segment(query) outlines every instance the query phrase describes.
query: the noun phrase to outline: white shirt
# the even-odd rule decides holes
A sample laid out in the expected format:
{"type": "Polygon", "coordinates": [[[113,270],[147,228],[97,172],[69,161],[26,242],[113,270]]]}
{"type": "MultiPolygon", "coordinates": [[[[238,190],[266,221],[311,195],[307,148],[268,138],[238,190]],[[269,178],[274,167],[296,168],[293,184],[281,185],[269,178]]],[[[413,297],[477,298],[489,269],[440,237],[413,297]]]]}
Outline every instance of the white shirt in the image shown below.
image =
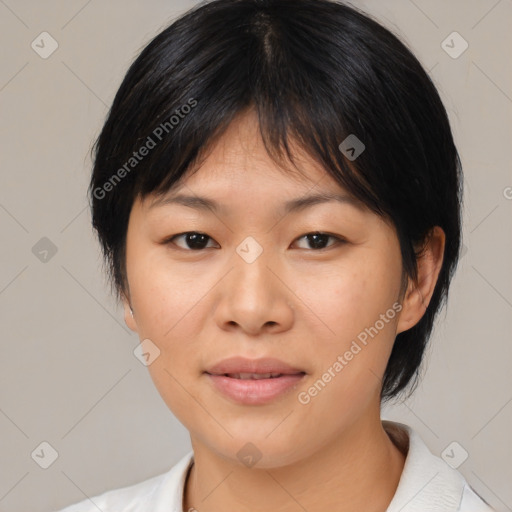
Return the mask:
{"type": "MultiPolygon", "coordinates": [[[[432,454],[418,434],[409,426],[399,423],[383,420],[383,426],[396,444],[403,447],[406,459],[396,492],[385,512],[495,512],[469,485],[461,474],[450,466],[442,459],[432,454]]],[[[184,486],[188,472],[193,462],[193,451],[190,451],[175,464],[169,471],[134,485],[108,491],[65,508],[58,512],[141,512],[186,512],[182,508],[184,486]]]]}

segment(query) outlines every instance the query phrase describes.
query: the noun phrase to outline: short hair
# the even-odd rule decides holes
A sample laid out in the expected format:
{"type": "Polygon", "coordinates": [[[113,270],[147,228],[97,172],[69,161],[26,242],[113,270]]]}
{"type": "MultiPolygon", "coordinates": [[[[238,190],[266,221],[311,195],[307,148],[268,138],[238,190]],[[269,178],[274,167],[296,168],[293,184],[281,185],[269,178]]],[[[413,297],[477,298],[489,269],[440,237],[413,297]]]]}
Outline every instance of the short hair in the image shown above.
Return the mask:
{"type": "Polygon", "coordinates": [[[417,385],[419,370],[436,315],[447,299],[449,286],[458,262],[461,242],[462,169],[445,109],[434,84],[423,67],[399,37],[353,6],[327,0],[215,0],[201,3],[185,13],[152,39],[130,66],[118,90],[103,127],[92,148],[94,165],[89,190],[93,225],[100,242],[110,284],[118,299],[126,295],[126,232],[131,209],[136,199],[167,192],[194,166],[237,116],[253,108],[266,149],[275,162],[294,161],[289,141],[297,143],[343,187],[396,229],[401,251],[403,274],[417,283],[417,259],[434,226],[441,226],[446,236],[443,262],[430,303],[418,324],[396,336],[382,382],[381,403],[417,385]],[[340,144],[351,135],[364,144],[364,150],[356,159],[340,144]]]}

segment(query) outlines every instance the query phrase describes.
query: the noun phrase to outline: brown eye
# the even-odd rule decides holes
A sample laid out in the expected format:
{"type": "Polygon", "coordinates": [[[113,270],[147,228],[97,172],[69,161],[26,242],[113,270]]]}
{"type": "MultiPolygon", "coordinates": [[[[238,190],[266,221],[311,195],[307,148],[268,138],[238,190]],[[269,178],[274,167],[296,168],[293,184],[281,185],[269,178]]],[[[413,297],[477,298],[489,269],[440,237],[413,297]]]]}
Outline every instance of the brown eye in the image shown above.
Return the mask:
{"type": "MultiPolygon", "coordinates": [[[[193,232],[185,232],[168,238],[162,243],[167,244],[172,244],[184,250],[196,251],[200,251],[207,248],[211,248],[212,246],[208,247],[208,241],[215,241],[205,233],[193,232]],[[182,240],[181,245],[175,242],[181,238],[182,240]]],[[[346,241],[337,236],[326,233],[316,232],[306,234],[298,238],[296,241],[305,240],[308,246],[309,247],[301,247],[304,249],[319,251],[338,245],[345,243],[346,241]],[[334,243],[328,243],[331,238],[334,243]]]]}
{"type": "Polygon", "coordinates": [[[183,249],[188,250],[200,251],[201,250],[207,248],[208,241],[213,239],[207,235],[203,233],[193,232],[186,232],[184,233],[175,235],[164,242],[167,243],[172,243],[183,249]],[[180,246],[173,241],[181,238],[184,240],[185,246],[180,246]]]}
{"type": "Polygon", "coordinates": [[[331,234],[316,232],[318,233],[311,233],[304,235],[296,240],[306,240],[307,243],[310,244],[310,247],[304,247],[307,249],[322,250],[330,247],[334,245],[338,245],[345,242],[340,238],[331,234]],[[333,239],[335,243],[328,245],[327,243],[329,239],[333,239]]]}

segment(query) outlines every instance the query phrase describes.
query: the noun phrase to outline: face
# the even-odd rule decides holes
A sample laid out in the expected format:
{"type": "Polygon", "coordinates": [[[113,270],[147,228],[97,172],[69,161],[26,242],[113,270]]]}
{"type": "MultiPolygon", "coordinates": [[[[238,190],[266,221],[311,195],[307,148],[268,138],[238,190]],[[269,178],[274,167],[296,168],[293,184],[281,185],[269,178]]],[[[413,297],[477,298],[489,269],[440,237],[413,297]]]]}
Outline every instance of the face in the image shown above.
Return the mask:
{"type": "Polygon", "coordinates": [[[396,334],[416,323],[399,302],[402,272],[400,249],[395,230],[378,216],[354,202],[330,200],[287,210],[286,203],[319,193],[350,196],[312,159],[296,150],[303,177],[285,172],[270,159],[259,136],[256,120],[249,114],[234,121],[197,171],[190,174],[159,203],[154,195],[135,202],[129,219],[126,258],[129,298],[125,303],[127,324],[144,340],[151,340],[149,353],[159,354],[147,368],[164,402],[189,431],[193,443],[202,445],[225,458],[236,460],[239,449],[250,441],[261,453],[260,467],[276,467],[311,455],[345,431],[378,417],[381,381],[396,334]],[[252,359],[272,356],[305,373],[291,387],[264,403],[243,403],[221,392],[206,371],[215,364],[234,355],[252,359]],[[205,198],[218,204],[216,210],[171,201],[176,194],[205,198]]]}

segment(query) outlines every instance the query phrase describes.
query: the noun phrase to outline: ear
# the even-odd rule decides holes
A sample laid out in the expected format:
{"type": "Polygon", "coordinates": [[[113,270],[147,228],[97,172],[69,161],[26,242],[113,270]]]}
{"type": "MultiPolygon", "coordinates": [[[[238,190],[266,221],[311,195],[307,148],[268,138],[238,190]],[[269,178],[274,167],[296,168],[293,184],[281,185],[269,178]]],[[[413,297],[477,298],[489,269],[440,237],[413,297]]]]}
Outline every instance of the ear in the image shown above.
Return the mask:
{"type": "Polygon", "coordinates": [[[411,328],[418,323],[424,314],[430,302],[443,262],[445,243],[445,234],[441,227],[435,226],[432,230],[427,239],[421,252],[417,257],[418,267],[418,282],[414,283],[410,278],[408,284],[402,303],[402,309],[397,326],[397,334],[411,328]]]}
{"type": "Polygon", "coordinates": [[[133,331],[137,333],[137,326],[136,321],[134,317],[135,313],[132,313],[132,309],[130,304],[130,300],[123,292],[122,299],[124,310],[124,317],[126,325],[133,331]]]}

